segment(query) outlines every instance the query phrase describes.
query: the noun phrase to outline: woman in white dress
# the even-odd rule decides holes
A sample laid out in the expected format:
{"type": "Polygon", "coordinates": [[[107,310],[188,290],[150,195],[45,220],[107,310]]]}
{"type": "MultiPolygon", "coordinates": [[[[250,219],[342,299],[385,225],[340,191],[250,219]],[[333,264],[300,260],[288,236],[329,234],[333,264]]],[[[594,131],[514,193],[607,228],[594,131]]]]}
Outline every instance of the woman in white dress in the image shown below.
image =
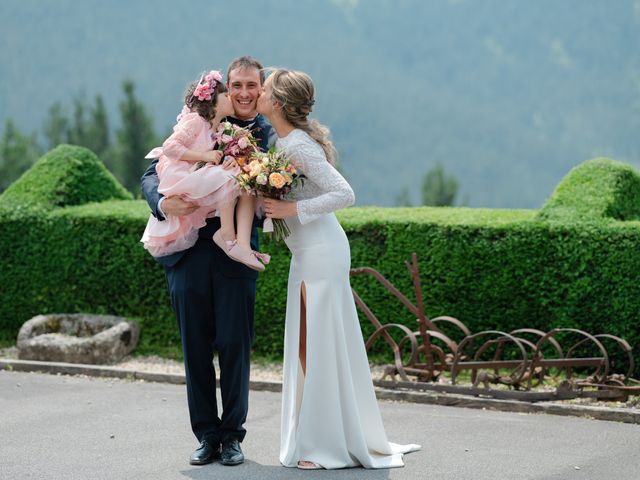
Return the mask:
{"type": "Polygon", "coordinates": [[[267,117],[278,135],[276,146],[286,152],[291,160],[306,177],[303,185],[292,192],[293,201],[265,200],[265,212],[269,218],[284,218],[292,233],[284,240],[292,253],[289,275],[285,333],[280,461],[284,466],[308,469],[332,469],[359,466],[367,468],[387,468],[404,466],[402,454],[419,449],[420,445],[396,445],[387,440],[374,391],[363,339],[349,281],[350,251],[348,240],[333,211],[353,205],[354,194],[350,186],[333,165],[336,155],[327,128],[308,118],[314,102],[314,88],[311,78],[302,72],[277,69],[267,79],[257,105],[258,112],[267,117]]]}

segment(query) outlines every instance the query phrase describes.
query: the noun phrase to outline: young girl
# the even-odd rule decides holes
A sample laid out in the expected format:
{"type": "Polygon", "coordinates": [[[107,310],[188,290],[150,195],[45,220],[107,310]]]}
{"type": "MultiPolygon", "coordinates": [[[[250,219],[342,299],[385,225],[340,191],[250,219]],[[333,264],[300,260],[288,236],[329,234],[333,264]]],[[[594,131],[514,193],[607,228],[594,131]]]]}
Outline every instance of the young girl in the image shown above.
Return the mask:
{"type": "Polygon", "coordinates": [[[159,147],[152,150],[145,158],[159,158],[156,168],[159,179],[158,192],[166,197],[180,196],[200,206],[193,213],[183,216],[168,216],[161,222],[151,214],[141,240],[148,251],[155,257],[165,256],[192,247],[198,238],[198,230],[206,224],[206,220],[217,211],[221,222],[221,228],[213,235],[213,240],[229,257],[259,271],[265,270],[258,258],[268,263],[267,256],[252,251],[250,244],[251,228],[254,215],[254,198],[241,193],[232,176],[239,173],[238,166],[226,170],[220,164],[223,159],[223,152],[214,148],[213,134],[223,118],[234,113],[219,71],[209,71],[187,89],[184,106],[173,129],[173,134],[159,147]],[[238,228],[237,239],[234,223],[234,215],[236,199],[238,203],[236,219],[238,228]],[[202,168],[196,169],[197,162],[206,162],[202,168]]]}

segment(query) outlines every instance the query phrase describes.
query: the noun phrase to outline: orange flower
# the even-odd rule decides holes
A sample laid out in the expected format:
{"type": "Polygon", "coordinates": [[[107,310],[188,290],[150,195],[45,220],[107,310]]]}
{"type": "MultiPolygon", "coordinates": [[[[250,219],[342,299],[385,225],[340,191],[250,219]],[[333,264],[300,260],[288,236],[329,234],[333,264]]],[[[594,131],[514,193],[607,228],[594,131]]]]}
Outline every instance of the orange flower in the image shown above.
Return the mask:
{"type": "Polygon", "coordinates": [[[269,184],[274,187],[278,189],[282,188],[285,184],[286,183],[285,178],[279,173],[275,172],[269,175],[269,184]]]}

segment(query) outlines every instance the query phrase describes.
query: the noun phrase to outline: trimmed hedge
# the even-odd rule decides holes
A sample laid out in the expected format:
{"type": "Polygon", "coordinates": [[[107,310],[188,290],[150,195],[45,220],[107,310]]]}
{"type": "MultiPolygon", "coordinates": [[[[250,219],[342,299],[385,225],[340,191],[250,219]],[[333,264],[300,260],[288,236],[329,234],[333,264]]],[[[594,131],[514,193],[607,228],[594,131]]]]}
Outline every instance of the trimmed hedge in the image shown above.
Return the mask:
{"type": "Polygon", "coordinates": [[[5,190],[0,197],[0,204],[16,204],[47,209],[84,204],[90,202],[98,202],[111,199],[122,199],[129,200],[134,198],[115,178],[104,166],[94,153],[85,148],[69,145],[60,145],[41,158],[36,164],[5,190]]]}
{"type": "MultiPolygon", "coordinates": [[[[352,266],[370,266],[380,271],[412,299],[413,286],[404,264],[415,250],[418,254],[426,308],[429,316],[450,315],[461,319],[473,331],[488,329],[509,330],[526,326],[548,330],[554,327],[577,327],[593,333],[607,332],[622,336],[637,348],[640,341],[640,275],[640,221],[619,221],[610,217],[636,218],[638,175],[625,165],[606,160],[584,164],[567,176],[542,211],[456,208],[350,208],[337,214],[351,241],[352,266]],[[569,217],[569,205],[581,205],[577,198],[589,188],[567,188],[576,172],[586,178],[591,167],[599,171],[593,178],[608,178],[627,189],[624,193],[606,183],[597,192],[610,187],[605,209],[594,202],[591,211],[607,212],[607,218],[578,214],[569,217]]],[[[46,210],[25,208],[18,195],[8,190],[0,199],[0,341],[14,340],[21,323],[37,314],[53,312],[89,312],[114,314],[136,318],[142,325],[140,352],[180,356],[178,333],[166,290],[163,270],[138,243],[149,213],[145,201],[111,200],[46,210]]],[[[279,357],[282,352],[285,302],[289,255],[284,245],[263,242],[264,249],[272,254],[272,262],[258,280],[255,352],[263,357],[279,357]]],[[[416,322],[395,299],[368,277],[353,278],[353,286],[383,322],[401,322],[413,328],[416,322]]],[[[84,178],[95,192],[113,180],[94,174],[84,178]]],[[[365,318],[362,324],[365,336],[372,332],[372,326],[365,318]]]]}
{"type": "Polygon", "coordinates": [[[605,158],[596,158],[574,167],[558,186],[553,194],[540,213],[540,219],[563,221],[601,221],[608,218],[619,220],[640,220],[640,177],[631,166],[623,163],[605,158]]]}

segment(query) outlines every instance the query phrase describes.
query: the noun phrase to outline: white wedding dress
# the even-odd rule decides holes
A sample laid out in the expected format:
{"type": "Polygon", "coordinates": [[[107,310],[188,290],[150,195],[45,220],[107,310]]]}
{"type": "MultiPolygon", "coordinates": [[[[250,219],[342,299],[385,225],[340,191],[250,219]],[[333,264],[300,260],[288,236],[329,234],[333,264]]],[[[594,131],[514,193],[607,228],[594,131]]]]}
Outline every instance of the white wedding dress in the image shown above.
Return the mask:
{"type": "Polygon", "coordinates": [[[297,129],[275,143],[278,149],[284,149],[291,160],[306,178],[303,186],[296,189],[292,194],[298,202],[298,216],[285,219],[292,233],[284,240],[292,253],[288,285],[284,355],[280,461],[284,466],[295,467],[299,461],[310,461],[329,469],[362,466],[366,468],[387,468],[404,466],[402,454],[419,449],[419,445],[398,445],[387,441],[374,390],[362,335],[349,281],[350,251],[348,240],[333,212],[354,203],[354,194],[346,180],[328,163],[321,147],[304,131],[297,129]],[[299,346],[301,287],[304,282],[306,290],[306,326],[307,330],[306,377],[303,373],[299,360],[299,346]]]}

